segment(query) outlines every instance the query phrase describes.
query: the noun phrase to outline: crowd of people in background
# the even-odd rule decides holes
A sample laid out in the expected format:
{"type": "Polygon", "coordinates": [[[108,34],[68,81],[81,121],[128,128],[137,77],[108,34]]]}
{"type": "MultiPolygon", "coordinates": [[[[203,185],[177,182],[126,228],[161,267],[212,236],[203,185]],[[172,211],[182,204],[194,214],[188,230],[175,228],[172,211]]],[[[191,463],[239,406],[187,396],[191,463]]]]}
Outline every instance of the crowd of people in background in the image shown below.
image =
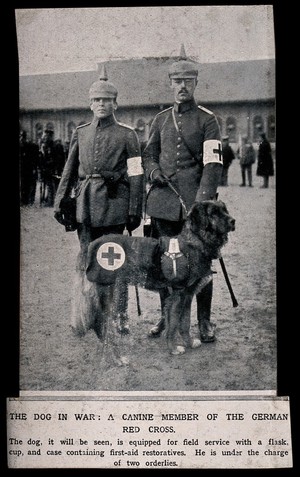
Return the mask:
{"type": "MultiPolygon", "coordinates": [[[[26,131],[20,130],[19,160],[20,174],[20,202],[22,206],[32,206],[37,200],[40,206],[53,207],[55,196],[62,172],[68,156],[69,148],[69,141],[64,142],[60,139],[54,139],[52,130],[45,129],[38,143],[33,142],[28,140],[26,131]]],[[[237,147],[236,152],[229,142],[229,136],[222,136],[223,165],[222,174],[220,182],[220,186],[229,186],[229,170],[235,158],[238,159],[240,164],[242,181],[240,185],[242,187],[248,186],[253,188],[253,165],[257,163],[256,175],[263,178],[263,182],[260,188],[269,188],[269,178],[274,176],[274,164],[272,151],[270,143],[267,138],[265,133],[261,132],[257,150],[246,135],[241,136],[241,144],[237,147]]],[[[145,144],[141,144],[142,151],[145,144]]]]}
{"type": "Polygon", "coordinates": [[[19,167],[20,189],[20,204],[23,206],[32,206],[38,199],[40,206],[53,207],[56,192],[66,160],[68,156],[69,142],[63,143],[61,139],[54,140],[52,130],[45,129],[41,138],[37,143],[28,140],[26,131],[20,130],[19,153],[19,167]]]}
{"type": "Polygon", "coordinates": [[[222,140],[223,162],[222,176],[221,177],[220,186],[228,186],[228,179],[229,169],[234,159],[237,158],[240,164],[242,181],[239,187],[244,187],[247,185],[253,188],[253,166],[257,161],[256,175],[264,178],[261,188],[269,188],[269,177],[274,176],[274,164],[272,151],[270,142],[268,140],[265,133],[261,131],[257,151],[255,149],[253,144],[246,135],[241,136],[241,143],[238,147],[235,153],[229,142],[229,136],[223,136],[222,140]]]}

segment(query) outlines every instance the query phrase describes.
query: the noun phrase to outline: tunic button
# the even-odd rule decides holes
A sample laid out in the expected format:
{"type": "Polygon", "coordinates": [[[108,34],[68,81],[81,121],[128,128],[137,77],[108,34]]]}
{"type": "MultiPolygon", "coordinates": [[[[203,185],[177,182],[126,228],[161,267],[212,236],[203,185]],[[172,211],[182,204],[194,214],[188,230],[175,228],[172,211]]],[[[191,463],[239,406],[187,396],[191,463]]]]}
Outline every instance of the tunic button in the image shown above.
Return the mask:
{"type": "Polygon", "coordinates": [[[177,160],[177,164],[180,164],[180,160],[177,160]]]}
{"type": "Polygon", "coordinates": [[[181,141],[181,137],[178,137],[178,141],[181,141]]]}
{"type": "Polygon", "coordinates": [[[94,167],[94,170],[97,170],[97,167],[94,167]]]}
{"type": "Polygon", "coordinates": [[[179,117],[182,117],[182,114],[179,114],[179,117]]]}
{"type": "Polygon", "coordinates": [[[177,148],[180,148],[181,146],[181,144],[179,144],[178,143],[177,148]]]}
{"type": "Polygon", "coordinates": [[[177,152],[177,156],[181,155],[180,154],[180,152],[177,152]]]}
{"type": "Polygon", "coordinates": [[[180,121],[179,120],[178,125],[181,125],[183,123],[180,121]]]}

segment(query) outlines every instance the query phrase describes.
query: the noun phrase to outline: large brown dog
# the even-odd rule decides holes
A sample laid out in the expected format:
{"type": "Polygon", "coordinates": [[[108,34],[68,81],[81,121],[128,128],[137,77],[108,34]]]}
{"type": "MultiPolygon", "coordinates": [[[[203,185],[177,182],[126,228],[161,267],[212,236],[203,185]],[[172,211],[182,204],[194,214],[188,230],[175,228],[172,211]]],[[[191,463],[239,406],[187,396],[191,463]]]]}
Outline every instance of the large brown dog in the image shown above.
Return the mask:
{"type": "MultiPolygon", "coordinates": [[[[193,296],[208,284],[212,279],[211,261],[220,257],[221,248],[227,243],[228,233],[235,230],[235,220],[229,214],[225,204],[221,201],[205,201],[194,204],[190,211],[182,231],[178,236],[171,239],[167,237],[156,239],[145,237],[130,237],[123,235],[108,235],[100,237],[90,244],[86,274],[89,281],[111,290],[115,289],[124,281],[129,284],[138,285],[154,291],[168,287],[170,294],[163,306],[163,312],[166,318],[166,336],[168,349],[171,354],[181,354],[185,352],[185,348],[197,348],[202,342],[198,339],[192,338],[190,334],[190,323],[191,307],[193,296]],[[178,332],[181,338],[182,344],[176,344],[176,339],[178,332]]],[[[103,339],[104,329],[101,314],[97,312],[97,316],[91,326],[95,331],[99,338],[103,339]]]]}

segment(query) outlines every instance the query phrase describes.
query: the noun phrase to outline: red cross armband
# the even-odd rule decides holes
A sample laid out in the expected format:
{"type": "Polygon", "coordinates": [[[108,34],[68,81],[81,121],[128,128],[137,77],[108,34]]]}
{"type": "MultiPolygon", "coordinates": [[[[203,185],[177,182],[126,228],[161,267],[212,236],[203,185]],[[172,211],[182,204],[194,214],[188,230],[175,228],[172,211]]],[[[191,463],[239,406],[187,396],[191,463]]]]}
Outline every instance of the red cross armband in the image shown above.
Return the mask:
{"type": "Polygon", "coordinates": [[[209,163],[218,163],[222,165],[223,163],[223,155],[221,141],[213,139],[208,140],[204,141],[203,148],[203,162],[204,166],[209,163]]]}
{"type": "Polygon", "coordinates": [[[143,174],[143,170],[142,165],[141,156],[137,156],[135,157],[131,157],[127,159],[127,168],[128,176],[131,177],[141,175],[143,174]]]}

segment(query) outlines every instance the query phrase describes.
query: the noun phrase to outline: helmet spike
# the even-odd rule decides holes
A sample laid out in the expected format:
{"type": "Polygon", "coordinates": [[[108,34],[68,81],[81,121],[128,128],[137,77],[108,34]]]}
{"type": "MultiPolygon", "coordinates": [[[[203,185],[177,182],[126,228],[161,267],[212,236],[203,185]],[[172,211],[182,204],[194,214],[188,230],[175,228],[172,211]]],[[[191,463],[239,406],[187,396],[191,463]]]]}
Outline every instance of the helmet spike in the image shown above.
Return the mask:
{"type": "Polygon", "coordinates": [[[186,60],[187,58],[187,56],[185,50],[184,44],[182,42],[180,50],[180,60],[186,60]]]}
{"type": "Polygon", "coordinates": [[[197,78],[198,72],[197,64],[195,61],[188,59],[185,50],[184,44],[182,42],[181,46],[179,59],[178,59],[170,66],[169,71],[169,79],[176,78],[197,78]]]}
{"type": "Polygon", "coordinates": [[[101,81],[107,81],[108,79],[107,71],[105,65],[103,64],[101,68],[99,79],[101,81]]]}

